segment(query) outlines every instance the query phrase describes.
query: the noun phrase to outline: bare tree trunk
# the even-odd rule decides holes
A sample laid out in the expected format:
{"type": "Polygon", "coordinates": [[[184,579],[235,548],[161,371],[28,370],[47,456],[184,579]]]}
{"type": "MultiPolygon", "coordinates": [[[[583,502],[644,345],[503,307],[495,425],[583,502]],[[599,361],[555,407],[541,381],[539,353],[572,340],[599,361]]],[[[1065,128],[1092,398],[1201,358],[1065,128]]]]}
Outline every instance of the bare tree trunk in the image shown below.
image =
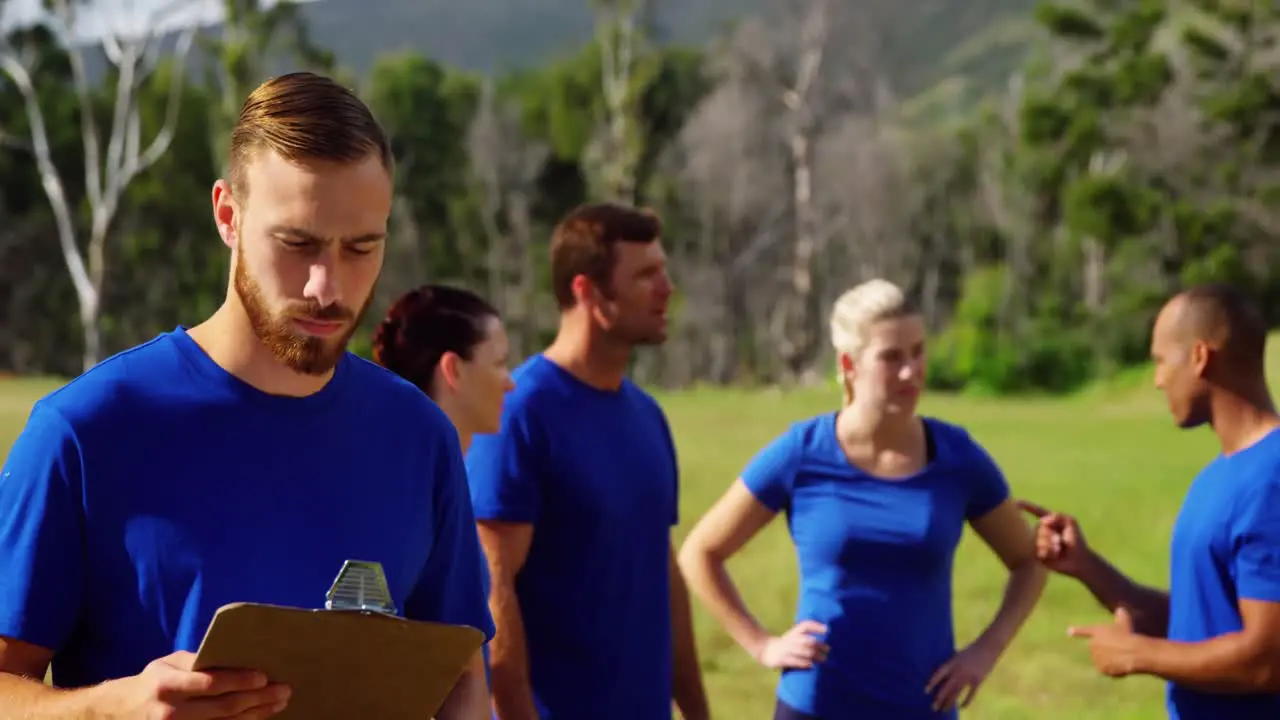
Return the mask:
{"type": "Polygon", "coordinates": [[[790,296],[786,301],[787,315],[782,326],[783,338],[779,349],[791,379],[796,379],[814,359],[816,341],[811,328],[811,310],[814,294],[813,261],[817,243],[817,221],[812,192],[812,174],[809,137],[804,132],[796,132],[791,139],[790,146],[793,169],[794,237],[789,292],[790,296]]]}
{"type": "Polygon", "coordinates": [[[596,14],[596,38],[600,48],[602,93],[606,111],[606,133],[600,161],[604,192],[610,199],[633,204],[636,198],[635,186],[638,157],[635,116],[633,98],[639,89],[634,86],[637,45],[641,42],[637,28],[637,17],[645,0],[595,0],[596,14]]]}
{"type": "Polygon", "coordinates": [[[1086,238],[1083,245],[1084,264],[1083,268],[1084,286],[1084,299],[1086,307],[1091,314],[1098,315],[1103,311],[1105,286],[1105,251],[1102,245],[1094,238],[1086,238]]]}
{"type": "Polygon", "coordinates": [[[516,300],[518,304],[517,341],[514,345],[522,358],[534,352],[540,328],[537,324],[539,318],[535,280],[535,265],[532,223],[532,212],[527,191],[514,192],[510,198],[511,236],[515,245],[512,249],[512,255],[518,259],[516,286],[516,300]]]}
{"type": "MultiPolygon", "coordinates": [[[[185,29],[179,38],[170,84],[167,110],[162,127],[146,148],[141,145],[141,122],[137,92],[155,69],[160,56],[153,44],[160,42],[158,27],[164,16],[158,12],[137,37],[104,36],[101,49],[117,71],[113,113],[104,157],[81,45],[67,48],[80,110],[87,199],[90,211],[89,235],[84,255],[79,247],[74,212],[66,195],[60,172],[53,162],[47,127],[36,90],[26,64],[15,49],[0,39],[0,68],[13,82],[21,94],[31,130],[31,145],[43,186],[57,225],[59,242],[77,297],[84,341],[82,369],[87,370],[101,360],[103,351],[100,323],[101,301],[107,266],[106,241],[123,196],[132,180],[155,163],[167,152],[174,134],[186,71],[186,62],[194,37],[194,29],[185,29]]],[[[76,6],[69,0],[54,0],[52,10],[66,37],[75,25],[76,6]]]]}
{"type": "Polygon", "coordinates": [[[783,93],[782,101],[787,110],[787,142],[791,160],[794,233],[789,281],[789,295],[780,306],[781,315],[775,323],[779,353],[789,380],[796,380],[815,359],[817,345],[812,328],[813,323],[814,289],[812,266],[818,240],[818,217],[813,198],[812,148],[817,124],[816,94],[828,38],[828,0],[813,0],[802,23],[798,69],[794,80],[783,93]]]}

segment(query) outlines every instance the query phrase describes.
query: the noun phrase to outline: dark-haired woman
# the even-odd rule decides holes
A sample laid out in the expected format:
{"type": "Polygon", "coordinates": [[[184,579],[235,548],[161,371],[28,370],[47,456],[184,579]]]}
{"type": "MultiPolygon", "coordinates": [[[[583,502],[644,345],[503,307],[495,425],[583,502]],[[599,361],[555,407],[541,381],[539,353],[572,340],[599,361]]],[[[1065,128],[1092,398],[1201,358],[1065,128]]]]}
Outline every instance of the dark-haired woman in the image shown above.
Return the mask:
{"type": "MultiPolygon", "coordinates": [[[[394,302],[375,331],[372,345],[374,361],[415,384],[431,397],[456,426],[464,456],[475,434],[498,433],[505,394],[515,388],[509,369],[509,345],[504,325],[497,310],[479,296],[465,289],[441,285],[426,285],[405,293],[394,302]]],[[[484,649],[486,674],[488,670],[487,645],[484,649]]],[[[483,575],[487,584],[489,576],[487,566],[483,575]]]]}
{"type": "Polygon", "coordinates": [[[499,429],[504,397],[514,386],[509,369],[509,344],[503,323],[497,311],[481,297],[465,289],[439,285],[428,285],[407,292],[395,301],[373,335],[373,355],[376,362],[415,384],[430,396],[454,423],[465,455],[475,434],[496,433],[499,429]]]}

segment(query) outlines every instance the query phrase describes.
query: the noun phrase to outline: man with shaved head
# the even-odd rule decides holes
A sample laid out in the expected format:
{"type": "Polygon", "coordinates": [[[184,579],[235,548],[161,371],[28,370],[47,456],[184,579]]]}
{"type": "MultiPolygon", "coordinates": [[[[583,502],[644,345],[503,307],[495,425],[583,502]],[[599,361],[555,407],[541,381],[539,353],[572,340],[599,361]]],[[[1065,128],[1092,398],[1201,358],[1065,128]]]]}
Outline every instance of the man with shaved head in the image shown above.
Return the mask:
{"type": "Polygon", "coordinates": [[[1228,285],[1198,285],[1173,297],[1158,314],[1151,345],[1156,387],[1163,391],[1176,424],[1184,430],[1208,424],[1218,437],[1222,452],[1200,471],[1186,495],[1173,532],[1171,551],[1171,587],[1168,592],[1134,583],[1088,546],[1075,519],[1024,501],[1022,507],[1038,517],[1037,551],[1048,568],[1079,580],[1116,617],[1112,624],[1070,629],[1070,635],[1088,639],[1094,665],[1107,676],[1148,675],[1166,680],[1168,716],[1179,720],[1256,720],[1280,718],[1280,431],[1280,418],[1271,400],[1264,372],[1266,325],[1259,310],[1242,292],[1228,285]]]}

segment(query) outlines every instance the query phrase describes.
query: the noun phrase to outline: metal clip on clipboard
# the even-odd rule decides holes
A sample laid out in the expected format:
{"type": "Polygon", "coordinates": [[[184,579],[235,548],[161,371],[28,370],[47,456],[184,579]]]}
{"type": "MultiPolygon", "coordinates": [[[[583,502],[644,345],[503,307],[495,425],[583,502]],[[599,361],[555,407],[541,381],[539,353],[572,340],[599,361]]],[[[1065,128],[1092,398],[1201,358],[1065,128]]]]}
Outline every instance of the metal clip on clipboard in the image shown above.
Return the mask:
{"type": "Polygon", "coordinates": [[[325,610],[354,611],[400,617],[391,595],[382,565],[377,562],[346,560],[326,595],[325,610]]]}
{"type": "Polygon", "coordinates": [[[382,565],[376,562],[346,560],[327,593],[324,607],[311,609],[252,603],[232,603],[218,609],[197,654],[195,669],[241,668],[258,670],[293,689],[288,707],[273,720],[346,720],[370,718],[381,720],[417,720],[434,715],[485,639],[483,633],[474,627],[405,619],[395,606],[382,565]]]}

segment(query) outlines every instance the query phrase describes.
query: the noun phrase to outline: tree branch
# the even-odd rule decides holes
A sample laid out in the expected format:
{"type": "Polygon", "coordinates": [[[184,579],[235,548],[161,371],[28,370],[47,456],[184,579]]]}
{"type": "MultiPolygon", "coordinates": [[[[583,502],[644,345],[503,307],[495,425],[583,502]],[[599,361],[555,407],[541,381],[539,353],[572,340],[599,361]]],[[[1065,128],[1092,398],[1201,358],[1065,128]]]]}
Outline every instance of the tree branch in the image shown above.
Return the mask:
{"type": "Polygon", "coordinates": [[[88,302],[96,302],[96,296],[83,259],[75,242],[75,233],[70,208],[58,170],[52,160],[52,152],[45,120],[32,79],[25,65],[21,63],[13,49],[6,45],[0,47],[0,69],[12,80],[21,95],[30,126],[30,143],[42,184],[51,206],[58,232],[59,242],[75,289],[82,306],[88,302]]]}

